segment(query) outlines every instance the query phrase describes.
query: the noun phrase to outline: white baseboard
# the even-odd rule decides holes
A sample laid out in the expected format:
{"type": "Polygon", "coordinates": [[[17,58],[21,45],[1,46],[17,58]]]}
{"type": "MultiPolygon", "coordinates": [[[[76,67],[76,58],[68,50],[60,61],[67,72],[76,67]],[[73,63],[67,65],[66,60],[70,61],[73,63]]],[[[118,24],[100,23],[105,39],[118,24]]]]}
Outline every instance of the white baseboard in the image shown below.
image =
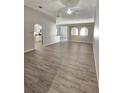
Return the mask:
{"type": "Polygon", "coordinates": [[[78,42],[83,43],[94,44],[92,42],[80,41],[73,40],[69,40],[67,41],[74,42],[78,42]]]}
{"type": "Polygon", "coordinates": [[[23,52],[25,53],[35,50],[35,48],[30,49],[26,50],[23,52]]]}

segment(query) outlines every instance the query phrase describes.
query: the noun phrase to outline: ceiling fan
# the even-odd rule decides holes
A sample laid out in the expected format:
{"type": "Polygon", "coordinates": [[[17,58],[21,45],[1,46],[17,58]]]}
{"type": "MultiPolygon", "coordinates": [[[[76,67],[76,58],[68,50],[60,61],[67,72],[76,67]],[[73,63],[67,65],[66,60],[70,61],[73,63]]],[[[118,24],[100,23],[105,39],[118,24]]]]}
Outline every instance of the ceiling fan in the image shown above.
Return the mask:
{"type": "Polygon", "coordinates": [[[67,7],[72,7],[76,6],[79,2],[81,0],[60,0],[62,4],[63,4],[67,7]]]}
{"type": "Polygon", "coordinates": [[[78,14],[79,12],[79,7],[77,7],[77,3],[78,4],[80,0],[60,0],[61,2],[65,7],[60,9],[58,13],[58,17],[63,16],[61,15],[71,16],[73,14],[78,14]]]}

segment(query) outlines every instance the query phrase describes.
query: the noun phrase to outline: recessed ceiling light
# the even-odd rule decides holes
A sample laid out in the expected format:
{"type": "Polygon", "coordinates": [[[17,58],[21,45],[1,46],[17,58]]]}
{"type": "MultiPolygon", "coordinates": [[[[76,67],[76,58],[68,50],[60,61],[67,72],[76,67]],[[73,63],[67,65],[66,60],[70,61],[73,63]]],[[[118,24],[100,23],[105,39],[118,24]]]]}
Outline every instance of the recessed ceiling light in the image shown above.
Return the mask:
{"type": "Polygon", "coordinates": [[[72,10],[69,8],[68,7],[67,14],[72,14],[72,10]]]}
{"type": "Polygon", "coordinates": [[[44,8],[42,6],[38,6],[40,8],[44,8]]]}

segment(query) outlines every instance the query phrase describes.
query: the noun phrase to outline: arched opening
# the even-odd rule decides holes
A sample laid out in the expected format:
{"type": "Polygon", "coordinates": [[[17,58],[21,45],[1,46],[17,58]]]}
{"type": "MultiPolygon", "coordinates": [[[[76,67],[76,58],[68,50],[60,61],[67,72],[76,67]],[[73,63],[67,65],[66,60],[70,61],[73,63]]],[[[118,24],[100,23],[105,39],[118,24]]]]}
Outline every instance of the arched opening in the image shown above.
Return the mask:
{"type": "Polygon", "coordinates": [[[80,36],[88,36],[88,28],[86,27],[82,27],[80,31],[80,36]]]}
{"type": "Polygon", "coordinates": [[[36,46],[43,45],[43,27],[39,24],[35,24],[34,27],[34,41],[35,45],[34,43],[36,50],[37,48],[38,47],[36,46]]]}

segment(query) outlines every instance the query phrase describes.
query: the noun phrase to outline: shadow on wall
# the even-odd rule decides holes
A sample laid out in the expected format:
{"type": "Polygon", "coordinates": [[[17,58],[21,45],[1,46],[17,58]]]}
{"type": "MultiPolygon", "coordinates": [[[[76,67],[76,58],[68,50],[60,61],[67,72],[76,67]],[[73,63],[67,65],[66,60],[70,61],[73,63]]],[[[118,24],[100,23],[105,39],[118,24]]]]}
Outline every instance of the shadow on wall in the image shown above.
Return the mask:
{"type": "Polygon", "coordinates": [[[95,64],[96,68],[97,76],[98,82],[99,80],[99,4],[98,0],[97,1],[96,11],[95,22],[94,35],[93,49],[94,53],[95,64]]]}

